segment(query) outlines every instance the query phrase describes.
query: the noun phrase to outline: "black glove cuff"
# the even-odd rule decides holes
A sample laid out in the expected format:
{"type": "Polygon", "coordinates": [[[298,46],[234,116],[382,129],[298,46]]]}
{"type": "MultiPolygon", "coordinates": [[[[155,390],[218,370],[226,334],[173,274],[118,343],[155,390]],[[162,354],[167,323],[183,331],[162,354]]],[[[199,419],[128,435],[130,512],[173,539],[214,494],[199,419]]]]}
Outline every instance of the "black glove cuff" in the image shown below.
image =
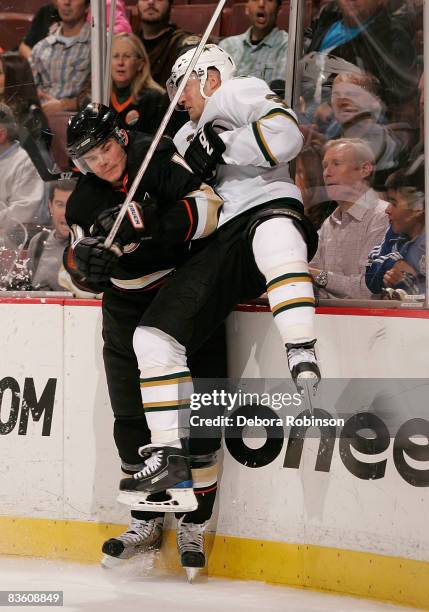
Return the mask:
{"type": "Polygon", "coordinates": [[[226,149],[226,146],[224,142],[216,131],[213,124],[215,122],[209,122],[205,127],[206,133],[209,138],[210,142],[214,147],[218,155],[218,163],[224,163],[222,156],[226,149]]]}
{"type": "Polygon", "coordinates": [[[160,237],[161,229],[159,218],[159,210],[157,204],[154,200],[148,200],[141,203],[143,215],[144,231],[142,239],[144,240],[157,239],[160,237]]]}

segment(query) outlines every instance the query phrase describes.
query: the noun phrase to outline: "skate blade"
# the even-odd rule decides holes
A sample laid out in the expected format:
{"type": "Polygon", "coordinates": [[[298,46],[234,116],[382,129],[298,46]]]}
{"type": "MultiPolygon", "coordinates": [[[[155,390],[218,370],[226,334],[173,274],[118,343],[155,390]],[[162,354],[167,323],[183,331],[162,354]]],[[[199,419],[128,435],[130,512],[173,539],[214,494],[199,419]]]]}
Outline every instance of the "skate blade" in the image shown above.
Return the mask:
{"type": "Polygon", "coordinates": [[[148,500],[147,497],[153,494],[149,492],[120,491],[117,501],[126,505],[131,506],[133,510],[144,510],[166,512],[189,512],[197,509],[198,503],[192,488],[172,488],[165,491],[170,498],[162,501],[156,501],[148,500]]]}
{"type": "Polygon", "coordinates": [[[187,577],[187,582],[191,584],[198,578],[200,571],[201,568],[188,567],[184,567],[187,577]]]}
{"type": "Polygon", "coordinates": [[[128,560],[110,556],[110,555],[105,554],[102,559],[101,562],[101,566],[105,569],[111,569],[120,567],[127,563],[128,560]]]}
{"type": "Polygon", "coordinates": [[[300,391],[304,406],[308,409],[311,415],[315,414],[314,413],[313,402],[313,398],[315,397],[319,380],[318,376],[312,372],[307,372],[304,374],[299,376],[297,380],[297,385],[300,391]]]}

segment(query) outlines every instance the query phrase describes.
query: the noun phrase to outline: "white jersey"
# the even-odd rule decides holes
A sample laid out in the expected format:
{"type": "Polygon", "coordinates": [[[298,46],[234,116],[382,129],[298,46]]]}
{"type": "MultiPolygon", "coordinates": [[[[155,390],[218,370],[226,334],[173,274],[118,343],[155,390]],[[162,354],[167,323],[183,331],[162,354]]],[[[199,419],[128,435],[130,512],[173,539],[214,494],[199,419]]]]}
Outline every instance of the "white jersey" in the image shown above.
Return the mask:
{"type": "Polygon", "coordinates": [[[227,130],[219,134],[227,147],[223,157],[225,164],[218,165],[215,188],[224,201],[219,221],[219,226],[245,211],[262,204],[280,198],[293,198],[302,202],[301,193],[290,177],[289,162],[298,155],[303,145],[303,137],[299,129],[295,113],[277,96],[272,92],[264,81],[255,77],[238,77],[225,82],[207,101],[202,115],[197,124],[190,121],[181,128],[174,138],[174,143],[183,156],[197,130],[206,123],[215,120],[215,124],[227,130]]]}

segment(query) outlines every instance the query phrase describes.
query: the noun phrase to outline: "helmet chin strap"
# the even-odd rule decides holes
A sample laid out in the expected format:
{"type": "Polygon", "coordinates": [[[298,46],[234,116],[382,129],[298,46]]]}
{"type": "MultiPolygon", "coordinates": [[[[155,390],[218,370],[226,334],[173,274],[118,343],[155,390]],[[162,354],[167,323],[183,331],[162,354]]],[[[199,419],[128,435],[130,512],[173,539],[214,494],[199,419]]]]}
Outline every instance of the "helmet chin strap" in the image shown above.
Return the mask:
{"type": "MultiPolygon", "coordinates": [[[[217,88],[218,87],[215,87],[210,95],[205,94],[204,89],[206,82],[207,84],[208,76],[208,72],[200,77],[199,76],[200,86],[200,93],[206,103],[209,97],[210,98],[211,96],[217,88]]],[[[220,78],[219,86],[222,85],[223,81],[221,75],[220,78]]]]}
{"type": "Polygon", "coordinates": [[[204,92],[204,88],[207,81],[207,75],[206,75],[198,80],[200,80],[200,93],[204,100],[207,102],[208,96],[204,92]]]}

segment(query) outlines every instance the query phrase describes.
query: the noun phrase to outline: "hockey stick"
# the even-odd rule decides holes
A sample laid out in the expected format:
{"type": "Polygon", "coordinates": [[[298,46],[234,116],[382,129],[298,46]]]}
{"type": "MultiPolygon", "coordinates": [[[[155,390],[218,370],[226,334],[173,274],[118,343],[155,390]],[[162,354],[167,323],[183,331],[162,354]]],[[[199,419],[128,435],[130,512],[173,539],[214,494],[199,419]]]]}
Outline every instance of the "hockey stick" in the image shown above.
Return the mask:
{"type": "Polygon", "coordinates": [[[49,169],[44,158],[43,157],[37,144],[26,127],[20,127],[18,131],[19,140],[22,147],[28,154],[40,177],[45,182],[49,182],[59,180],[69,179],[73,177],[73,172],[54,172],[49,169]]]}
{"type": "Polygon", "coordinates": [[[129,205],[132,200],[139,185],[145,173],[162,136],[173,112],[179,100],[197,61],[202,51],[225,4],[226,0],[219,0],[218,4],[195,52],[186,72],[183,77],[175,94],[158,129],[136,176],[132,184],[125,200],[112,227],[110,232],[105,241],[104,246],[109,249],[112,244],[129,205]]]}

